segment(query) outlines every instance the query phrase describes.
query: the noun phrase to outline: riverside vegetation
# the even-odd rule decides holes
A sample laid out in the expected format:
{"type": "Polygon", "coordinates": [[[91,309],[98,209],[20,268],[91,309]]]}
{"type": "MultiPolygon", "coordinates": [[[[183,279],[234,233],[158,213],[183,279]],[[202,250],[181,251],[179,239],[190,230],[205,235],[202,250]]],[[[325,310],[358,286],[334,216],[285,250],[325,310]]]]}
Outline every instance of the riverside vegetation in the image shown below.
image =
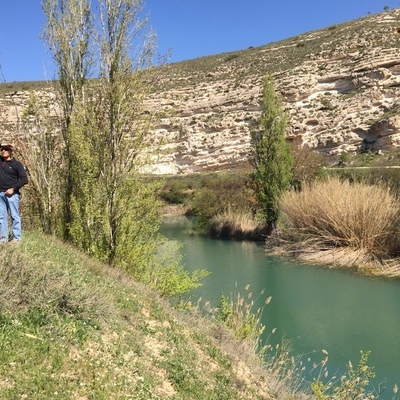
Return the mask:
{"type": "Polygon", "coordinates": [[[312,383],[313,396],[302,378],[305,366],[297,363],[290,354],[286,343],[272,349],[267,343],[260,350],[259,337],[264,328],[259,321],[263,308],[255,310],[251,292],[248,287],[230,297],[224,296],[218,309],[211,311],[207,305],[179,310],[171,305],[168,296],[160,296],[157,292],[133,279],[129,274],[101,263],[58,239],[35,232],[27,232],[22,243],[17,246],[11,244],[2,246],[0,252],[3,261],[0,267],[0,348],[0,398],[7,400],[19,398],[40,399],[175,399],[213,399],[218,400],[253,399],[378,399],[377,395],[367,390],[369,379],[374,376],[372,368],[367,366],[367,353],[354,368],[349,362],[348,372],[339,378],[326,380],[328,355],[323,351],[319,366],[309,367],[322,372],[312,383]]]}
{"type": "Polygon", "coordinates": [[[328,168],[321,157],[296,149],[294,154],[292,189],[284,193],[279,200],[280,215],[275,233],[271,236],[266,236],[263,221],[259,219],[255,211],[256,201],[251,189],[248,171],[244,170],[218,173],[198,176],[173,177],[167,178],[162,194],[163,201],[182,204],[187,213],[200,221],[200,228],[207,233],[217,237],[266,241],[268,251],[285,256],[289,255],[321,265],[349,268],[362,274],[395,278],[400,277],[399,204],[399,168],[386,168],[397,165],[399,154],[395,152],[388,156],[365,154],[347,156],[345,165],[339,160],[340,167],[328,168]]]}

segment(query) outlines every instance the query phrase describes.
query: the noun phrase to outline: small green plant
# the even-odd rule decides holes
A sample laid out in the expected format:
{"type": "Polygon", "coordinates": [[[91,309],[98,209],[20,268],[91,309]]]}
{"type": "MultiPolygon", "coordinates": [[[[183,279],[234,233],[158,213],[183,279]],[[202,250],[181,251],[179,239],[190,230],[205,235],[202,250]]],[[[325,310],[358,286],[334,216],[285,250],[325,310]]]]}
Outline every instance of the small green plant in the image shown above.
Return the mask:
{"type": "Polygon", "coordinates": [[[350,157],[351,158],[349,153],[342,153],[339,157],[339,163],[340,165],[344,165],[346,164],[350,161],[350,157]]]}
{"type": "Polygon", "coordinates": [[[367,365],[368,359],[370,352],[365,352],[361,351],[361,357],[356,367],[349,361],[347,365],[347,373],[343,374],[337,381],[333,378],[326,383],[322,382],[321,377],[316,378],[311,385],[311,389],[318,400],[342,400],[355,399],[359,400],[366,399],[371,400],[376,399],[375,394],[367,390],[371,378],[375,377],[374,368],[367,365]]]}
{"type": "MultiPolygon", "coordinates": [[[[231,329],[236,337],[241,340],[248,340],[252,343],[255,350],[259,349],[260,339],[265,327],[261,322],[261,318],[263,307],[258,308],[254,311],[255,304],[256,304],[252,294],[249,290],[250,286],[248,285],[244,288],[245,296],[239,292],[231,298],[224,295],[221,298],[220,304],[218,308],[218,319],[226,326],[231,329]]],[[[271,301],[270,297],[265,302],[266,305],[271,301]]],[[[262,295],[263,291],[259,294],[262,295]]]]}

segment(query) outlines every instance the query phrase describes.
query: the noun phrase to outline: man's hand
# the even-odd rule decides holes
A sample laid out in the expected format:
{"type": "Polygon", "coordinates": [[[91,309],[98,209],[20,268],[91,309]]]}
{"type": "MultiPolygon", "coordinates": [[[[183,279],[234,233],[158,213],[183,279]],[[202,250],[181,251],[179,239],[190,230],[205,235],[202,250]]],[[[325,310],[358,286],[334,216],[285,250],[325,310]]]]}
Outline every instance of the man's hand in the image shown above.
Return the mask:
{"type": "Polygon", "coordinates": [[[12,188],[10,188],[6,190],[5,194],[8,196],[9,196],[13,195],[14,191],[14,189],[12,188]]]}

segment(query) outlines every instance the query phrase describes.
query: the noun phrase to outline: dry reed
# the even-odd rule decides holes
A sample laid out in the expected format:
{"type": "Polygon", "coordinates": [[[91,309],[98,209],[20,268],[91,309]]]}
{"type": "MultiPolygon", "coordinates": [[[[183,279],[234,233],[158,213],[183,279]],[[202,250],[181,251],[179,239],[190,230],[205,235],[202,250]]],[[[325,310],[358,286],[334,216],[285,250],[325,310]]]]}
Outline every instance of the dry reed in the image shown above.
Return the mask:
{"type": "Polygon", "coordinates": [[[255,219],[251,212],[245,210],[235,209],[229,205],[222,213],[216,215],[212,220],[210,229],[210,233],[214,236],[226,238],[252,239],[255,240],[262,238],[265,230],[265,226],[255,219]]]}
{"type": "Polygon", "coordinates": [[[280,234],[286,239],[292,242],[302,242],[307,241],[320,249],[348,248],[374,259],[384,259],[397,256],[400,249],[399,229],[400,215],[400,207],[398,201],[387,188],[377,185],[368,185],[361,183],[352,183],[334,178],[306,186],[300,192],[292,191],[284,195],[280,202],[281,217],[280,234]]]}

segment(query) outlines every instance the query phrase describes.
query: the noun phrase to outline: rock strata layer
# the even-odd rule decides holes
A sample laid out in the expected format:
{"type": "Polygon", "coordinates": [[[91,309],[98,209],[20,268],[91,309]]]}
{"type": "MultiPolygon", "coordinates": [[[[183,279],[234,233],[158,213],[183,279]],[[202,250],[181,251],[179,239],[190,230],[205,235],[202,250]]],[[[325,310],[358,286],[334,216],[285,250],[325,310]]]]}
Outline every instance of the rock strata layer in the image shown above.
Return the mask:
{"type": "MultiPolygon", "coordinates": [[[[145,107],[158,115],[152,133],[162,141],[149,171],[160,174],[173,174],[224,170],[236,168],[246,163],[252,131],[256,130],[261,113],[262,78],[273,72],[276,91],[281,94],[283,103],[290,120],[289,140],[298,145],[328,155],[368,151],[390,151],[400,145],[400,11],[396,9],[294,37],[289,39],[259,47],[166,65],[155,69],[156,79],[149,83],[153,89],[145,102],[145,107]]],[[[13,130],[29,98],[29,92],[20,91],[8,94],[0,100],[0,109],[5,130],[13,130]]],[[[46,92],[41,95],[51,102],[51,93],[46,92]]]]}
{"type": "Polygon", "coordinates": [[[149,109],[158,111],[163,117],[154,131],[157,135],[164,138],[166,143],[161,147],[158,157],[154,159],[154,170],[159,173],[185,173],[231,169],[246,162],[251,131],[256,129],[261,112],[262,78],[271,72],[275,75],[275,88],[282,96],[283,104],[290,118],[289,139],[299,146],[304,146],[328,155],[337,155],[347,152],[376,151],[389,151],[400,145],[399,89],[400,81],[400,10],[392,10],[256,48],[192,60],[163,67],[164,80],[160,80],[159,87],[147,101],[149,109]]]}

